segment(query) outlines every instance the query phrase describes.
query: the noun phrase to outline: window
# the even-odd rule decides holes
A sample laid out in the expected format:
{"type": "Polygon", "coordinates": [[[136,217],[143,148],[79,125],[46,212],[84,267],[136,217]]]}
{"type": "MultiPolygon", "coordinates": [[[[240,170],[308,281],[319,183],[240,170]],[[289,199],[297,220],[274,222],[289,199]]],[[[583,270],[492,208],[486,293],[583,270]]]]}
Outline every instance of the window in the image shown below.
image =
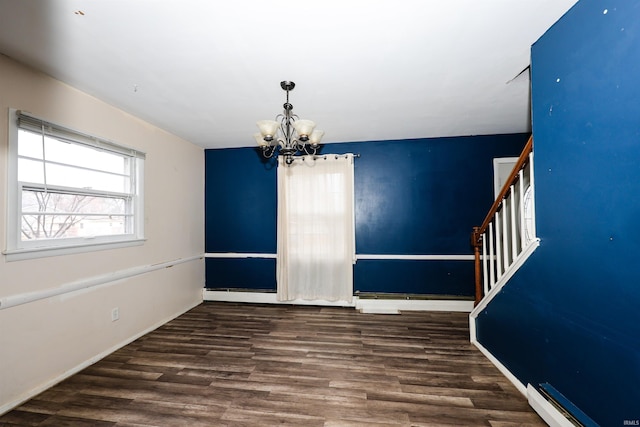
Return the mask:
{"type": "Polygon", "coordinates": [[[10,110],[9,198],[7,255],[9,259],[18,259],[61,254],[141,243],[143,236],[143,215],[142,184],[144,153],[128,148],[48,122],[20,111],[10,110]]]}

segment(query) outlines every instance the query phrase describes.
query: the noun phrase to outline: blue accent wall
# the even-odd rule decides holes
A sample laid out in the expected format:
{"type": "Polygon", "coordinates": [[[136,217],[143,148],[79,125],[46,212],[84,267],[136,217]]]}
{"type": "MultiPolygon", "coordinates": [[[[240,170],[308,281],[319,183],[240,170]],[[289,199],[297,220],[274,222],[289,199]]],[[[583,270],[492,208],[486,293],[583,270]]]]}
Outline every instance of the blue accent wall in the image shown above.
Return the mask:
{"type": "MultiPolygon", "coordinates": [[[[358,254],[387,255],[472,255],[469,237],[472,227],[479,224],[493,202],[493,158],[518,156],[528,138],[527,134],[502,135],[328,144],[323,147],[325,152],[340,154],[351,152],[361,154],[355,161],[356,230],[356,250],[358,254]]],[[[276,253],[276,221],[277,205],[275,160],[262,161],[259,152],[252,148],[205,150],[206,253],[276,253]]],[[[384,293],[406,293],[469,296],[474,294],[473,261],[359,260],[354,267],[354,291],[384,293]]],[[[206,288],[235,288],[275,290],[275,259],[248,259],[206,258],[206,288]]]]}
{"type": "Polygon", "coordinates": [[[640,0],[617,0],[611,1],[581,0],[532,47],[532,98],[535,165],[537,231],[542,244],[503,290],[477,318],[478,340],[525,384],[549,383],[594,421],[603,426],[616,426],[640,420],[640,230],[640,43],[640,0]]]}
{"type": "Polygon", "coordinates": [[[424,294],[450,296],[471,296],[474,292],[474,265],[472,261],[448,261],[442,260],[438,261],[392,260],[367,260],[359,260],[354,267],[354,291],[359,292],[424,294]]]}
{"type": "Polygon", "coordinates": [[[355,165],[356,209],[356,244],[358,253],[367,254],[471,254],[469,235],[473,226],[484,216],[493,202],[493,157],[518,156],[528,138],[527,134],[426,139],[343,144],[327,147],[330,151],[352,152],[361,154],[355,165]]]}
{"type": "Polygon", "coordinates": [[[276,221],[277,209],[276,166],[275,161],[265,161],[257,149],[238,149],[205,150],[205,252],[276,253],[276,221]]]}

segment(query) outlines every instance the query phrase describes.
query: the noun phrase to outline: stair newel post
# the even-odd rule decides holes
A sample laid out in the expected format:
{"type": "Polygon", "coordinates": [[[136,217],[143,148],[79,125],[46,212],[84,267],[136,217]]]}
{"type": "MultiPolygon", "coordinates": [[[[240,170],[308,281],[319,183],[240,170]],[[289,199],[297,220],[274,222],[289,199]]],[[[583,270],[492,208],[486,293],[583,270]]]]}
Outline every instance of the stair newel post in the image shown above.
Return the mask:
{"type": "Polygon", "coordinates": [[[481,270],[480,258],[480,254],[481,236],[479,227],[474,227],[472,234],[472,245],[474,250],[475,276],[475,301],[474,305],[478,304],[482,298],[481,270]]]}

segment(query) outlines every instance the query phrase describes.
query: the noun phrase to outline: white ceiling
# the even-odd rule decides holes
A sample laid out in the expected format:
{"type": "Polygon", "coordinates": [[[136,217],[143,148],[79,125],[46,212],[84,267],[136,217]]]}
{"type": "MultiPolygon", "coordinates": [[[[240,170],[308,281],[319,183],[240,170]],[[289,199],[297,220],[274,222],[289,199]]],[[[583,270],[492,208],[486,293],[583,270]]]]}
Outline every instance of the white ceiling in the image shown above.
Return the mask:
{"type": "Polygon", "coordinates": [[[282,110],[285,94],[278,83],[287,79],[297,83],[290,100],[299,116],[313,120],[326,132],[324,142],[340,142],[525,132],[530,130],[528,72],[520,74],[529,64],[530,46],[577,0],[309,0],[294,2],[286,0],[101,0],[0,0],[0,52],[35,68],[205,148],[254,146],[255,120],[272,118],[282,110]]]}

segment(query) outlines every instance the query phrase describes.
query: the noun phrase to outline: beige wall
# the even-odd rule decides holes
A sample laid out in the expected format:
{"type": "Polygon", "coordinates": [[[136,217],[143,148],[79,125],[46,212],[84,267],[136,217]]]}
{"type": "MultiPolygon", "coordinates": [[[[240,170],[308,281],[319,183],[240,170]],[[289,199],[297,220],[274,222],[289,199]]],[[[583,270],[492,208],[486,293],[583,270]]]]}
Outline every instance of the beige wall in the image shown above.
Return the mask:
{"type": "Polygon", "coordinates": [[[28,293],[38,293],[128,270],[144,272],[134,276],[82,290],[15,306],[0,309],[0,413],[74,371],[150,329],[158,326],[201,302],[204,282],[204,262],[200,257],[171,267],[153,270],[152,265],[201,256],[204,251],[204,157],[202,149],[58,81],[36,72],[0,55],[0,246],[6,249],[6,218],[7,208],[6,187],[8,108],[22,109],[53,122],[145,151],[145,244],[141,246],[27,260],[7,262],[4,255],[0,256],[0,299],[28,293]],[[112,323],[111,310],[119,307],[120,319],[112,323]]]}

